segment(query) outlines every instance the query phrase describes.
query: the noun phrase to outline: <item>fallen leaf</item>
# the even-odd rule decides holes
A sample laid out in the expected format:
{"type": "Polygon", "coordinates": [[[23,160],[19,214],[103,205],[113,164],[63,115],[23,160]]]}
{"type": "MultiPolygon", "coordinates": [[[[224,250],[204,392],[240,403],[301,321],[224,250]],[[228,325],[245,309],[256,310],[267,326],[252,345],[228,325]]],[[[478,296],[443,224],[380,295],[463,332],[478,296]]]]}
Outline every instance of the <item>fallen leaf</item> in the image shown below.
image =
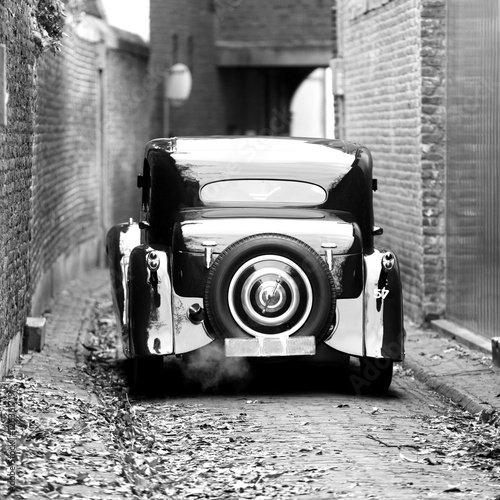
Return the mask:
{"type": "Polygon", "coordinates": [[[406,456],[402,453],[400,451],[399,456],[403,461],[414,462],[418,462],[418,459],[414,459],[406,456]]]}

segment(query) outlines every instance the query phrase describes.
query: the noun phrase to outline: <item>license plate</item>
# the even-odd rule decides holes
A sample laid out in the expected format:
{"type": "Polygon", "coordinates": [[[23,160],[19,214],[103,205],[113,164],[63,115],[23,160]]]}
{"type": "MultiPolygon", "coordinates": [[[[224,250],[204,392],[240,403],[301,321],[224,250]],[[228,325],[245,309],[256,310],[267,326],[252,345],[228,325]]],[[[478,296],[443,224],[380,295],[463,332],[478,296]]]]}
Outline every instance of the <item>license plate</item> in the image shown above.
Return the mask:
{"type": "Polygon", "coordinates": [[[229,339],[225,339],[225,355],[228,357],[264,357],[283,356],[314,355],[316,352],[316,343],[314,337],[291,337],[287,338],[275,338],[229,339]]]}

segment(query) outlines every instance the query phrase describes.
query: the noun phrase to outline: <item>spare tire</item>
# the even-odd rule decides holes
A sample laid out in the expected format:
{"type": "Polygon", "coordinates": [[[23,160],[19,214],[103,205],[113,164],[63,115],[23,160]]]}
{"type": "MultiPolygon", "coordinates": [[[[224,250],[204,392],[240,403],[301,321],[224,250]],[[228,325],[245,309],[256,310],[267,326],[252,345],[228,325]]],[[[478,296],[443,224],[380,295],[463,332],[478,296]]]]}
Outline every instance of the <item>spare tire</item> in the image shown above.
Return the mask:
{"type": "Polygon", "coordinates": [[[228,247],[219,255],[209,270],[205,291],[204,302],[207,318],[217,338],[279,337],[298,336],[314,336],[318,342],[324,339],[335,321],[336,300],[334,280],[325,262],[310,246],[298,239],[282,234],[266,233],[253,235],[239,240],[228,247]]]}

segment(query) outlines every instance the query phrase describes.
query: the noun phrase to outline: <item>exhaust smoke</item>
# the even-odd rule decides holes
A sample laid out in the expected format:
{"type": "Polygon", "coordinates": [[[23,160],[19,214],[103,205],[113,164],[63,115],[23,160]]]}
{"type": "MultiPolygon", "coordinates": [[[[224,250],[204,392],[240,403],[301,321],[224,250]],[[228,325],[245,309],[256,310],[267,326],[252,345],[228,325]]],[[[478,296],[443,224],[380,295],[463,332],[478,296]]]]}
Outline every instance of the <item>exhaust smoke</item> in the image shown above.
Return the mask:
{"type": "Polygon", "coordinates": [[[223,344],[217,342],[213,342],[202,349],[197,350],[185,357],[185,362],[183,366],[183,376],[187,382],[199,384],[203,390],[213,390],[228,386],[232,386],[237,388],[242,387],[251,380],[251,368],[248,359],[240,357],[226,357],[223,344]]]}

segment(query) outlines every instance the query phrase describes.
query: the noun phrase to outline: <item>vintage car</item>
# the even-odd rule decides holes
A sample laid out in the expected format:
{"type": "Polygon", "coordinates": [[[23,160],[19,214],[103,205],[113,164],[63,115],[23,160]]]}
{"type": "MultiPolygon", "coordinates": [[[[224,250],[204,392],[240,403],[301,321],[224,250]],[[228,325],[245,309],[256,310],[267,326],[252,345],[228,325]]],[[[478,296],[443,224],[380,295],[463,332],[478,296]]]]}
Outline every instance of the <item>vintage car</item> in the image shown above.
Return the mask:
{"type": "Polygon", "coordinates": [[[393,252],[374,248],[374,237],[383,231],[374,226],[373,193],[378,184],[372,176],[372,158],[367,147],[331,138],[213,137],[156,139],[147,143],[142,174],[137,179],[142,192],[142,204],[139,221],[120,224],[108,230],[107,243],[114,301],[125,355],[133,359],[135,383],[142,384],[162,365],[164,355],[186,355],[217,341],[227,357],[315,359],[319,352],[341,353],[359,359],[360,369],[353,382],[357,390],[386,391],[392,380],[393,362],[404,360],[404,333],[401,283],[397,258],[393,252]]]}

